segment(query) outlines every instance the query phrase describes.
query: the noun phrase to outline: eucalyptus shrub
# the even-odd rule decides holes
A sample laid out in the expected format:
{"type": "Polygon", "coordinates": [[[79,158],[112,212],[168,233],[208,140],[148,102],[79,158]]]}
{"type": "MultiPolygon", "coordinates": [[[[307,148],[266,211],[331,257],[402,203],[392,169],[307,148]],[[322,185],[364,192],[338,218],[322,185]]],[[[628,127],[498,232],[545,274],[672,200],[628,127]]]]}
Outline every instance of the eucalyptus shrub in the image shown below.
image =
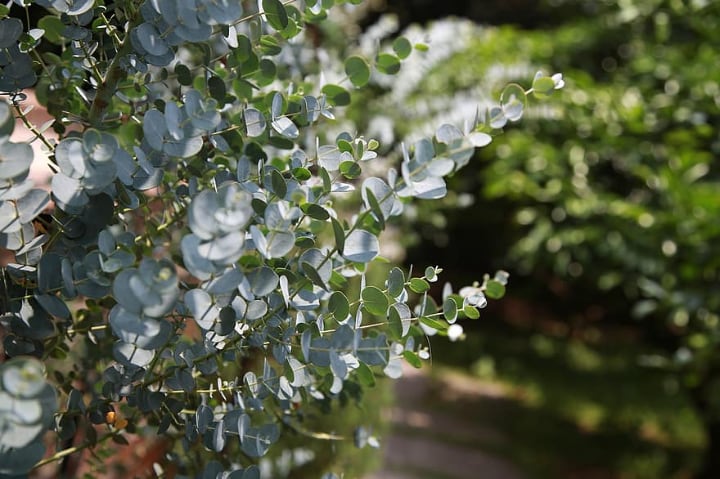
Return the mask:
{"type": "MultiPolygon", "coordinates": [[[[400,164],[375,177],[367,166],[378,158],[379,141],[346,131],[333,134],[337,118],[359,89],[380,76],[397,74],[404,59],[427,46],[402,37],[371,55],[350,52],[336,62],[312,45],[305,28],[321,29],[331,9],[353,9],[344,1],[129,0],[104,3],[92,0],[14,1],[19,6],[47,9],[35,26],[0,11],[0,88],[8,100],[0,102],[0,245],[14,255],[2,268],[2,341],[5,360],[0,365],[0,476],[18,476],[89,447],[99,452],[111,441],[123,443],[126,433],[158,434],[168,442],[165,462],[154,465],[156,474],[169,464],[183,476],[259,478],[258,462],[283,435],[292,432],[331,440],[342,439],[328,431],[309,431],[303,423],[303,405],[340,398],[372,386],[378,374],[399,378],[403,360],[417,367],[429,356],[426,335],[438,333],[457,339],[463,334],[458,318],[477,318],[487,299],[502,297],[508,274],[489,276],[455,294],[446,286],[438,303],[429,293],[442,268],[433,265],[418,271],[389,268],[381,283],[370,284],[368,271],[381,262],[379,235],[413,198],[440,199],[447,193],[445,178],[466,165],[476,148],[490,144],[492,130],[521,117],[530,91],[541,97],[562,86],[561,77],[538,74],[529,90],[510,84],[495,107],[467,122],[463,129],[447,124],[403,150],[400,164]],[[48,152],[53,176],[47,188],[28,179],[34,149],[9,139],[18,117],[48,152]],[[29,122],[23,89],[33,87],[53,119],[43,126],[29,122]]],[[[360,424],[354,439],[359,447],[378,441],[360,424]]]]}

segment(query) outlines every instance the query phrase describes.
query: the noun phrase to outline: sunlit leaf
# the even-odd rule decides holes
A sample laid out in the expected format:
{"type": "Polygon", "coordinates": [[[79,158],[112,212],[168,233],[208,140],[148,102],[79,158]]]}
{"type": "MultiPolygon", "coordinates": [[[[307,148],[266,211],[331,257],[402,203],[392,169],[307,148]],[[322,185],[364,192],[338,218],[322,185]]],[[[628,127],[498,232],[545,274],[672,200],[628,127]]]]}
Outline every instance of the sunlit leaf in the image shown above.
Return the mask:
{"type": "Polygon", "coordinates": [[[367,231],[358,229],[350,233],[345,239],[344,243],[343,256],[350,261],[361,263],[366,263],[377,257],[379,250],[379,243],[377,237],[367,231]]]}
{"type": "Polygon", "coordinates": [[[362,56],[349,56],[345,61],[344,64],[345,71],[352,84],[356,87],[362,87],[368,83],[370,76],[370,67],[367,61],[362,56]]]}
{"type": "Polygon", "coordinates": [[[386,316],[388,305],[388,300],[386,295],[378,288],[373,286],[369,286],[362,290],[361,297],[363,301],[363,305],[366,310],[372,314],[383,316],[386,316]]]}
{"type": "Polygon", "coordinates": [[[401,36],[396,38],[393,42],[393,49],[397,55],[401,59],[405,59],[411,54],[412,50],[412,45],[408,39],[401,36]]]}
{"type": "Polygon", "coordinates": [[[247,108],[243,111],[245,122],[246,130],[248,137],[257,137],[263,134],[266,128],[266,121],[263,115],[259,110],[252,108],[247,108]]]}
{"type": "Polygon", "coordinates": [[[263,9],[268,22],[275,30],[280,31],[284,29],[288,26],[288,16],[284,6],[280,0],[262,0],[263,9]]]}
{"type": "Polygon", "coordinates": [[[393,75],[397,73],[401,69],[400,59],[396,55],[388,53],[382,53],[377,56],[376,62],[376,66],[379,71],[383,73],[393,75]]]}

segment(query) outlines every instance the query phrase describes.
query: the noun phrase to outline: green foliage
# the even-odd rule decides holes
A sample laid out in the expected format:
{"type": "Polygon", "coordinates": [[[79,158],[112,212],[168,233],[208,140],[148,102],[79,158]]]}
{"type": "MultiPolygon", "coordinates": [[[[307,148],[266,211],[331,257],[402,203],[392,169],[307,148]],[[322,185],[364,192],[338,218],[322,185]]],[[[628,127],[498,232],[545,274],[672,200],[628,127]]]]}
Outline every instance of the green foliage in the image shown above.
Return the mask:
{"type": "MultiPolygon", "coordinates": [[[[471,441],[449,434],[444,440],[507,457],[530,477],[556,479],[571,470],[582,475],[624,476],[641,479],[686,477],[698,462],[704,441],[700,420],[687,396],[678,393],[679,381],[674,372],[646,366],[662,352],[641,345],[628,338],[608,344],[594,344],[575,339],[557,338],[537,332],[531,335],[510,331],[497,322],[486,321],[481,329],[469,335],[462,349],[443,341],[433,345],[434,356],[442,361],[434,364],[434,375],[440,384],[433,389],[443,396],[455,383],[465,388],[479,380],[478,390],[490,390],[491,394],[454,397],[452,414],[466,424],[495,428],[502,432],[501,438],[489,438],[471,441]],[[463,371],[462,375],[448,371],[448,364],[463,371]]],[[[439,400],[432,407],[441,407],[439,400]]]]}
{"type": "MultiPolygon", "coordinates": [[[[715,274],[714,249],[716,230],[711,220],[718,206],[711,193],[717,186],[712,159],[718,148],[715,124],[717,87],[710,65],[717,65],[717,52],[704,46],[717,40],[715,5],[682,5],[671,2],[630,2],[619,6],[602,4],[597,18],[568,24],[551,33],[475,27],[463,22],[439,22],[428,29],[441,48],[452,48],[449,56],[406,65],[389,92],[366,110],[368,126],[379,116],[391,119],[395,134],[402,139],[428,127],[428,113],[456,118],[464,112],[464,104],[477,86],[476,77],[486,78],[485,88],[501,91],[499,105],[489,105],[489,123],[497,127],[509,125],[515,113],[523,110],[531,123],[523,131],[507,128],[501,145],[489,149],[481,178],[485,197],[509,201],[514,223],[520,227],[511,256],[523,273],[547,271],[573,281],[588,282],[596,289],[631,299],[635,304],[635,317],[662,316],[674,328],[712,330],[716,321],[716,300],[708,286],[715,274]],[[527,106],[524,90],[511,83],[529,72],[531,62],[557,64],[573,82],[573,92],[551,106],[527,106]],[[697,49],[700,60],[687,63],[690,54],[697,49]],[[453,102],[445,84],[449,81],[457,101],[453,102]],[[429,73],[421,76],[412,74],[421,69],[429,73]],[[463,72],[448,79],[447,72],[463,72]]],[[[535,76],[530,92],[537,97],[545,96],[564,84],[563,75],[535,76]]]]}
{"type": "MultiPolygon", "coordinates": [[[[298,435],[333,440],[347,438],[306,429],[304,415],[313,410],[333,411],[332,404],[359,401],[378,375],[399,378],[403,359],[417,367],[429,357],[426,334],[462,338],[458,317],[476,318],[489,298],[502,297],[506,274],[462,290],[456,295],[446,286],[440,308],[429,295],[441,269],[429,266],[422,276],[394,268],[376,285],[367,284],[372,263],[381,262],[379,234],[416,199],[440,199],[447,194],[446,178],[466,166],[476,148],[490,144],[493,124],[478,118],[463,130],[447,124],[403,150],[399,165],[376,176],[368,165],[378,158],[379,141],[346,132],[335,133],[332,121],[356,96],[356,89],[398,72],[412,51],[410,40],[398,37],[387,52],[356,54],[321,67],[307,51],[303,25],[320,22],[346,2],[309,2],[296,6],[275,0],[256,3],[225,0],[124,0],[105,5],[92,1],[35,1],[48,12],[40,21],[45,33],[12,18],[0,19],[0,88],[11,100],[0,102],[0,244],[14,256],[2,269],[3,347],[10,360],[1,363],[0,474],[22,474],[85,447],[101,448],[107,440],[123,443],[125,433],[158,433],[168,442],[166,460],[183,476],[256,478],[280,438],[298,435]],[[28,176],[33,153],[29,144],[9,141],[17,115],[49,152],[52,177],[48,190],[36,188],[28,176]],[[53,119],[38,128],[27,119],[22,90],[32,85],[53,119]],[[56,452],[39,462],[45,451],[43,435],[49,427],[55,432],[56,452]],[[77,433],[89,438],[82,445],[62,449],[77,433]],[[38,49],[47,42],[59,48],[52,52],[38,49]]],[[[502,96],[502,115],[512,122],[521,118],[529,91],[513,85],[502,96]]],[[[359,446],[378,443],[366,428],[354,433],[359,446]]]]}
{"type": "MultiPolygon", "coordinates": [[[[516,221],[524,229],[511,254],[523,271],[547,271],[564,279],[583,284],[609,299],[604,307],[611,310],[630,304],[633,318],[656,319],[651,329],[672,331],[671,353],[677,354],[673,363],[680,368],[689,359],[692,372],[689,385],[703,382],[709,351],[714,349],[719,305],[711,287],[716,274],[716,228],[711,219],[720,211],[713,192],[718,187],[713,158],[717,153],[716,109],[717,87],[711,65],[717,65],[718,53],[702,46],[717,41],[717,6],[683,6],[657,1],[655,6],[634,10],[610,8],[597,24],[582,22],[561,28],[557,36],[563,40],[555,44],[553,56],[574,83],[577,93],[564,98],[561,112],[551,121],[531,122],[532,137],[515,130],[506,135],[507,147],[497,151],[499,159],[488,166],[484,193],[491,198],[503,197],[513,199],[516,221]],[[611,54],[603,53],[592,76],[571,70],[582,57],[621,30],[631,34],[619,36],[611,54]],[[568,40],[581,31],[586,39],[580,46],[568,40]],[[688,62],[689,55],[697,50],[698,61],[688,62]]],[[[533,42],[547,42],[539,32],[533,42]]],[[[534,62],[540,53],[526,57],[534,62]]]]}
{"type": "MultiPolygon", "coordinates": [[[[562,317],[564,331],[605,331],[619,324],[665,352],[653,365],[677,376],[680,394],[690,396],[708,431],[708,457],[718,457],[718,414],[720,407],[717,397],[718,298],[714,291],[718,276],[718,176],[718,50],[719,10],[716,3],[659,1],[573,2],[595,10],[593,16],[580,18],[549,31],[521,31],[514,28],[480,28],[464,22],[440,22],[430,27],[436,46],[449,54],[427,59],[423,65],[414,65],[412,57],[376,104],[365,106],[364,124],[371,125],[378,120],[398,138],[413,137],[435,117],[456,118],[469,115],[465,104],[478,88],[477,78],[485,79],[480,88],[502,92],[500,105],[490,106],[490,124],[505,128],[503,140],[483,151],[473,173],[453,180],[455,185],[473,188],[494,206],[476,209],[477,215],[448,218],[435,204],[422,206],[417,215],[445,234],[448,221],[465,230],[480,220],[498,236],[493,252],[512,244],[507,265],[530,279],[526,296],[562,317]],[[523,96],[508,83],[527,76],[537,64],[548,64],[564,72],[572,90],[551,106],[525,106],[523,96]],[[524,109],[524,130],[511,128],[512,113],[524,109]]],[[[539,76],[532,82],[532,96],[542,98],[566,81],[560,76],[539,76]]],[[[460,265],[466,269],[465,258],[479,248],[473,237],[460,265]]],[[[445,203],[448,210],[458,203],[449,195],[445,203]]],[[[701,477],[717,477],[717,460],[714,469],[701,477]]]]}

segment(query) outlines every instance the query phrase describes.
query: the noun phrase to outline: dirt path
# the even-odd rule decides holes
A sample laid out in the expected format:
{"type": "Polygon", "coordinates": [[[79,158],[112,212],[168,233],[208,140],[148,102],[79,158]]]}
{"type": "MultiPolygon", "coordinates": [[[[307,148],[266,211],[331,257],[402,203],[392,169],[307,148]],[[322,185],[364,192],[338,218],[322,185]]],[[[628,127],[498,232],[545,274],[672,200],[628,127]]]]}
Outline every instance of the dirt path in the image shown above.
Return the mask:
{"type": "MultiPolygon", "coordinates": [[[[396,385],[396,407],[389,412],[388,417],[393,430],[390,436],[383,438],[384,469],[365,479],[527,479],[520,470],[505,460],[483,451],[480,445],[489,443],[500,444],[506,441],[501,432],[463,421],[461,411],[454,411],[452,402],[447,402],[442,409],[428,403],[432,381],[426,371],[408,369],[396,385]]],[[[499,391],[490,387],[469,384],[457,378],[448,378],[443,384],[444,397],[477,396],[497,397],[499,391]]]]}

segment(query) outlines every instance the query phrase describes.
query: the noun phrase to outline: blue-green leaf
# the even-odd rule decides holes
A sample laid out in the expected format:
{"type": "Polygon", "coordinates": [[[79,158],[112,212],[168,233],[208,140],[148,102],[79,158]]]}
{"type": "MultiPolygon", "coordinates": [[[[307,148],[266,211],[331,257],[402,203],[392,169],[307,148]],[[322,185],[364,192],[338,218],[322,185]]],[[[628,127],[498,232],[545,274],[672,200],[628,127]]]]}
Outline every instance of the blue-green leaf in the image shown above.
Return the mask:
{"type": "Polygon", "coordinates": [[[159,348],[167,342],[172,332],[172,326],[167,321],[148,318],[143,318],[131,312],[126,310],[120,305],[116,305],[111,311],[109,317],[109,321],[115,336],[127,343],[130,343],[147,350],[151,350],[159,348]]]}
{"type": "Polygon", "coordinates": [[[400,297],[404,291],[405,281],[405,277],[403,271],[397,267],[393,267],[388,274],[387,285],[388,293],[391,297],[396,298],[400,297]]]}
{"type": "Polygon", "coordinates": [[[202,149],[203,143],[203,138],[200,136],[195,136],[193,137],[185,138],[181,140],[168,139],[164,141],[163,147],[162,151],[171,156],[182,158],[186,158],[195,155],[202,149]]]}
{"type": "Polygon", "coordinates": [[[406,336],[408,334],[412,320],[412,314],[410,308],[404,303],[396,303],[389,308],[388,313],[389,326],[394,338],[399,339],[406,336]]]}
{"type": "Polygon", "coordinates": [[[349,234],[345,239],[343,256],[350,261],[361,263],[366,263],[377,257],[379,250],[379,243],[377,237],[367,231],[358,229],[349,234]]]}
{"type": "Polygon", "coordinates": [[[195,419],[195,424],[197,429],[200,434],[204,434],[212,422],[213,420],[213,413],[212,408],[205,404],[201,404],[196,410],[195,419]]]}
{"type": "Polygon", "coordinates": [[[380,220],[386,219],[392,216],[402,213],[402,205],[396,198],[392,189],[382,179],[375,177],[370,177],[363,182],[362,189],[362,196],[367,205],[380,220]]]}
{"type": "Polygon", "coordinates": [[[486,282],[486,286],[485,293],[489,298],[496,299],[500,299],[504,296],[506,287],[500,282],[496,280],[492,279],[486,282]]]}
{"type": "Polygon", "coordinates": [[[213,300],[207,292],[199,289],[194,289],[186,292],[184,299],[186,305],[190,310],[195,320],[201,328],[208,330],[213,328],[219,316],[219,308],[215,305],[213,300]]]}
{"type": "Polygon", "coordinates": [[[160,56],[165,54],[169,51],[169,47],[155,26],[147,22],[139,25],[136,31],[137,38],[145,50],[152,55],[160,56]]]}
{"type": "Polygon", "coordinates": [[[53,292],[62,286],[63,282],[61,267],[62,261],[62,257],[54,253],[45,253],[38,264],[38,290],[41,292],[53,292]]]}
{"type": "Polygon", "coordinates": [[[347,90],[342,87],[338,85],[332,84],[327,84],[323,86],[321,91],[325,96],[329,104],[335,106],[346,106],[350,104],[351,98],[350,94],[347,90]]]}
{"type": "Polygon", "coordinates": [[[302,113],[307,121],[312,124],[320,117],[320,106],[317,98],[313,96],[305,96],[301,103],[301,107],[302,113]]]}
{"type": "Polygon", "coordinates": [[[226,294],[238,287],[243,280],[244,276],[240,268],[231,267],[221,274],[221,275],[214,278],[206,284],[205,288],[208,293],[213,294],[226,294]]]}
{"type": "Polygon", "coordinates": [[[418,369],[422,367],[422,362],[418,355],[412,351],[406,350],[403,353],[403,358],[410,364],[414,367],[418,369]]]}
{"type": "Polygon", "coordinates": [[[4,233],[7,234],[19,231],[22,227],[17,210],[16,205],[9,201],[7,202],[0,202],[0,233],[4,233]]]}
{"type": "MultiPolygon", "coordinates": [[[[194,128],[208,132],[213,131],[221,121],[221,117],[218,111],[225,100],[218,100],[214,98],[204,99],[200,92],[194,89],[189,89],[183,97],[185,106],[185,110],[194,128]]],[[[223,81],[217,77],[210,78],[217,78],[220,83],[223,81]]],[[[219,89],[221,87],[217,86],[215,88],[219,89]]],[[[219,95],[220,91],[215,93],[219,95]]]]}
{"type": "Polygon", "coordinates": [[[334,376],[338,377],[339,379],[343,380],[347,377],[348,373],[348,369],[347,364],[339,355],[337,351],[334,348],[329,351],[330,366],[334,376]]]}
{"type": "MultiPolygon", "coordinates": [[[[330,280],[332,272],[332,261],[328,259],[325,253],[318,249],[313,248],[307,250],[300,256],[299,261],[301,265],[306,264],[310,265],[314,269],[322,283],[326,283],[330,280]]],[[[304,265],[303,270],[304,272],[304,265]]]]}
{"type": "MultiPolygon", "coordinates": [[[[0,101],[0,141],[2,143],[9,138],[14,128],[15,122],[15,117],[8,103],[4,101],[0,101]]],[[[7,28],[0,28],[1,34],[8,35],[4,38],[10,38],[9,32],[11,28],[7,28]]],[[[22,23],[16,19],[12,22],[20,22],[20,30],[22,33],[22,23]]],[[[11,44],[17,40],[8,41],[10,40],[5,40],[11,44]]],[[[0,23],[1,27],[5,23],[0,23]]]]}
{"type": "Polygon", "coordinates": [[[36,294],[33,297],[44,310],[51,315],[64,319],[68,319],[71,317],[71,313],[66,303],[61,299],[56,296],[48,294],[36,294]]]}
{"type": "Polygon", "coordinates": [[[389,350],[386,337],[383,333],[374,337],[367,337],[360,340],[358,345],[357,352],[358,360],[370,366],[379,365],[387,365],[389,350]]]}
{"type": "Polygon", "coordinates": [[[71,178],[61,173],[58,173],[53,176],[51,184],[52,186],[52,194],[55,200],[61,208],[68,213],[73,214],[80,214],[89,200],[88,195],[84,192],[79,180],[71,178]]]}
{"type": "Polygon", "coordinates": [[[63,282],[63,289],[62,291],[64,296],[69,298],[73,298],[77,295],[77,291],[74,282],[73,269],[71,261],[66,257],[62,259],[61,267],[61,271],[63,282]]]}
{"type": "Polygon", "coordinates": [[[333,231],[336,247],[339,253],[343,255],[345,242],[346,239],[343,227],[337,219],[331,217],[331,220],[333,231]]]}
{"type": "MultiPolygon", "coordinates": [[[[15,448],[3,449],[0,453],[0,475],[7,477],[26,477],[34,465],[42,459],[46,451],[45,445],[40,441],[36,441],[25,446],[15,448]]],[[[9,436],[8,432],[16,433],[12,428],[4,435],[9,436]]],[[[43,429],[41,425],[39,429],[41,433],[43,429]]]]}
{"type": "Polygon", "coordinates": [[[198,253],[209,260],[221,264],[232,264],[238,259],[242,252],[245,237],[244,232],[238,231],[227,234],[218,236],[212,240],[200,244],[198,248],[198,253]]]}
{"type": "Polygon", "coordinates": [[[362,87],[366,85],[370,78],[370,67],[366,59],[358,55],[354,55],[347,58],[344,63],[344,68],[347,75],[352,84],[356,87],[362,87]]]}
{"type": "Polygon", "coordinates": [[[44,6],[49,6],[62,13],[73,16],[79,16],[89,11],[94,6],[95,0],[75,0],[71,1],[67,0],[43,0],[44,6]]]}
{"type": "Polygon", "coordinates": [[[457,303],[451,298],[447,298],[443,303],[443,313],[446,320],[450,323],[454,323],[457,319],[458,314],[458,310],[457,303]]]}
{"type": "Polygon", "coordinates": [[[411,54],[412,50],[412,45],[408,39],[404,37],[400,36],[394,40],[392,45],[393,49],[397,55],[401,59],[405,59],[411,54]]]}
{"type": "Polygon", "coordinates": [[[428,282],[421,278],[411,278],[409,282],[409,288],[414,292],[419,294],[427,291],[430,287],[428,282]]]}
{"type": "Polygon", "coordinates": [[[284,137],[294,139],[299,136],[299,131],[297,127],[288,117],[284,116],[280,116],[272,120],[271,124],[274,130],[284,137]]]}
{"type": "Polygon", "coordinates": [[[491,107],[488,112],[489,120],[489,125],[493,128],[499,129],[505,126],[508,120],[503,111],[501,107],[491,107]]]}
{"type": "Polygon", "coordinates": [[[253,294],[260,297],[266,296],[276,289],[279,283],[279,276],[269,267],[264,266],[251,271],[247,275],[253,294]]]}
{"type": "Polygon", "coordinates": [[[320,337],[318,338],[313,338],[309,345],[309,357],[308,361],[313,364],[320,367],[326,367],[330,365],[329,351],[331,344],[329,340],[325,338],[320,337]]]}
{"type": "Polygon", "coordinates": [[[15,45],[23,32],[23,24],[18,18],[5,18],[0,21],[0,49],[5,49],[15,45]]]}
{"type": "Polygon", "coordinates": [[[215,428],[213,433],[212,442],[213,450],[219,452],[223,450],[225,446],[226,442],[226,438],[225,425],[222,419],[215,424],[215,428]]]}
{"type": "Polygon", "coordinates": [[[280,0],[262,0],[263,11],[264,11],[268,22],[275,30],[280,31],[287,27],[289,22],[287,13],[284,6],[280,0]]]}
{"type": "Polygon", "coordinates": [[[247,135],[250,137],[257,137],[263,134],[266,128],[266,121],[263,115],[259,110],[252,108],[246,108],[243,113],[244,117],[247,135]]]}
{"type": "Polygon", "coordinates": [[[184,265],[192,275],[201,280],[205,280],[209,279],[212,273],[217,269],[209,259],[199,254],[199,249],[201,242],[200,238],[192,233],[183,237],[181,241],[181,249],[183,256],[184,265]]]}
{"type": "Polygon", "coordinates": [[[473,146],[477,148],[484,147],[492,142],[492,137],[486,133],[480,132],[473,132],[468,135],[468,139],[473,146]]]}
{"type": "Polygon", "coordinates": [[[0,168],[0,179],[8,179],[17,178],[26,175],[29,169],[33,159],[33,151],[31,145],[24,143],[16,143],[0,141],[0,164],[3,168],[0,168]]]}
{"type": "Polygon", "coordinates": [[[156,151],[163,151],[165,135],[168,133],[165,117],[158,109],[150,109],[145,114],[143,124],[143,129],[144,137],[148,144],[156,151]]]}
{"type": "Polygon", "coordinates": [[[437,130],[435,136],[438,142],[450,145],[457,141],[462,139],[463,135],[461,131],[456,127],[452,125],[448,124],[442,124],[437,130]]]}
{"type": "Polygon", "coordinates": [[[154,356],[154,352],[150,350],[146,350],[129,343],[118,341],[113,345],[113,356],[117,361],[126,366],[146,367],[151,362],[154,356]]]}
{"type": "Polygon", "coordinates": [[[506,86],[501,93],[500,102],[503,113],[509,121],[517,121],[522,118],[527,102],[525,90],[519,85],[514,83],[506,86]]]}
{"type": "Polygon", "coordinates": [[[328,301],[328,311],[333,314],[337,321],[342,322],[346,320],[350,312],[349,302],[347,298],[343,292],[339,291],[334,291],[331,295],[328,301]]]}
{"type": "Polygon", "coordinates": [[[389,53],[382,53],[377,56],[376,62],[376,66],[379,71],[386,74],[393,75],[397,73],[401,69],[400,59],[396,55],[389,53]]]}
{"type": "Polygon", "coordinates": [[[58,143],[55,149],[55,157],[59,167],[64,174],[72,178],[78,179],[86,176],[90,165],[87,162],[87,155],[84,149],[82,140],[78,138],[67,138],[58,143]]]}
{"type": "Polygon", "coordinates": [[[378,288],[374,286],[368,286],[362,290],[361,295],[363,307],[370,313],[376,315],[384,317],[387,313],[389,303],[386,295],[378,288]]]}

